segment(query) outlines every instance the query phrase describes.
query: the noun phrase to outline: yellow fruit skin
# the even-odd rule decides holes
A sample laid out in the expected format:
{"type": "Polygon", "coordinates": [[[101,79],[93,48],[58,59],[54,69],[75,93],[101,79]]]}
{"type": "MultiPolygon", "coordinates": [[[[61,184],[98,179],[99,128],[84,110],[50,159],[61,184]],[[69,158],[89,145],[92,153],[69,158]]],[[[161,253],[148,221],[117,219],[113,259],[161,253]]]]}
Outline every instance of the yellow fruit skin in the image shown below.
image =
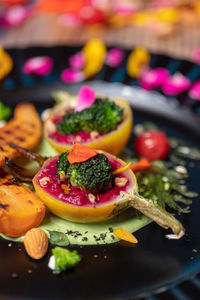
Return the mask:
{"type": "Polygon", "coordinates": [[[61,218],[80,223],[85,223],[100,222],[111,218],[113,216],[110,216],[115,207],[115,203],[107,206],[95,208],[91,207],[83,207],[78,207],[70,205],[55,199],[45,192],[38,186],[34,184],[35,189],[40,198],[42,199],[50,211],[61,218]]]}
{"type": "MultiPolygon", "coordinates": [[[[115,155],[119,154],[123,150],[127,143],[129,139],[131,133],[133,122],[133,117],[131,108],[129,104],[123,99],[111,99],[113,101],[124,109],[124,119],[120,125],[118,125],[117,129],[107,134],[102,137],[97,138],[92,141],[87,143],[82,143],[85,145],[93,149],[97,149],[105,151],[115,155]]],[[[59,153],[64,152],[72,148],[72,145],[69,145],[62,143],[55,142],[52,138],[49,137],[49,123],[51,119],[59,110],[63,109],[63,106],[67,107],[70,103],[70,99],[69,102],[56,107],[55,108],[50,115],[50,116],[44,125],[44,133],[45,137],[52,147],[54,147],[59,153]]]]}
{"type": "MultiPolygon", "coordinates": [[[[37,178],[38,174],[37,173],[33,180],[33,184],[36,191],[38,195],[43,201],[51,212],[60,217],[74,222],[81,223],[86,223],[101,222],[110,219],[115,216],[113,212],[117,205],[117,204],[122,205],[122,200],[120,195],[113,201],[101,206],[96,206],[84,207],[76,206],[62,202],[62,201],[58,200],[42,189],[39,184],[37,178]]],[[[130,200],[133,195],[137,189],[137,183],[136,178],[133,172],[130,169],[123,172],[127,175],[130,181],[130,185],[126,192],[127,192],[127,195],[123,197],[123,204],[130,200]]],[[[118,161],[125,165],[126,163],[121,160],[117,158],[118,161]]],[[[43,167],[44,169],[49,160],[47,160],[43,167]]],[[[107,153],[106,153],[107,156],[113,156],[107,153]]]]}

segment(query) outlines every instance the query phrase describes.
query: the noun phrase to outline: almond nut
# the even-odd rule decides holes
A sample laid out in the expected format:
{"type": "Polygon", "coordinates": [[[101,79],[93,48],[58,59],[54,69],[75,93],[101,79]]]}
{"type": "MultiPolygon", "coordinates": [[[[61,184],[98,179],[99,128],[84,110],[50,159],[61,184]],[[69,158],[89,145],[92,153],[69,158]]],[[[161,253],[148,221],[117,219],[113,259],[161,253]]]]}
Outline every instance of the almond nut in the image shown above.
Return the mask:
{"type": "Polygon", "coordinates": [[[42,230],[38,228],[32,228],[25,234],[24,239],[24,244],[27,254],[34,259],[39,259],[43,257],[46,253],[48,249],[48,237],[46,233],[42,230]]]}

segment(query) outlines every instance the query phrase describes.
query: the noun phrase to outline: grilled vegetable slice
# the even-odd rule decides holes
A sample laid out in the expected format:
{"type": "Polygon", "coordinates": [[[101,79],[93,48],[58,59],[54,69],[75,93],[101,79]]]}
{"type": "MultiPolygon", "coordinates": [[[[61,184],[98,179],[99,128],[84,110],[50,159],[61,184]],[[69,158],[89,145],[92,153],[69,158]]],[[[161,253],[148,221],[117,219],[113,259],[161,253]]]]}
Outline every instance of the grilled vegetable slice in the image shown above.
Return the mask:
{"type": "Polygon", "coordinates": [[[4,127],[0,128],[0,167],[4,165],[5,161],[5,157],[12,159],[20,155],[18,151],[11,146],[12,143],[25,148],[30,149],[34,148],[37,145],[41,138],[42,133],[42,129],[40,119],[38,114],[35,109],[33,105],[28,103],[21,103],[17,105],[17,106],[14,112],[14,118],[5,125],[4,127]]]}
{"type": "Polygon", "coordinates": [[[13,178],[12,175],[6,173],[0,169],[0,232],[8,236],[13,237],[18,237],[23,235],[30,229],[39,225],[43,219],[45,215],[45,206],[41,200],[27,187],[20,182],[13,178]]]}

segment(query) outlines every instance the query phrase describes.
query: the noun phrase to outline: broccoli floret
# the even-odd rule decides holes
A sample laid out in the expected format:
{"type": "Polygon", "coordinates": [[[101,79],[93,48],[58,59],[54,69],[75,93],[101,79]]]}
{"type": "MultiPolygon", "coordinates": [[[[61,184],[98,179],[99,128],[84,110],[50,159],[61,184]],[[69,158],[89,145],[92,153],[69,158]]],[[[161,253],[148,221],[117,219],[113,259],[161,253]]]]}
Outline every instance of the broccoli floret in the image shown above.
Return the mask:
{"type": "Polygon", "coordinates": [[[93,105],[79,112],[74,112],[72,109],[70,112],[63,116],[62,120],[57,123],[57,129],[59,133],[64,134],[73,134],[78,132],[82,130],[86,132],[96,131],[103,134],[107,133],[115,129],[119,123],[122,119],[123,115],[123,109],[119,106],[106,98],[107,99],[96,99],[93,105]]]}
{"type": "Polygon", "coordinates": [[[7,106],[5,106],[1,101],[0,104],[0,120],[6,120],[10,117],[11,113],[11,108],[7,106]]]}
{"type": "Polygon", "coordinates": [[[112,182],[114,177],[112,169],[112,166],[104,154],[99,154],[95,156],[84,162],[78,163],[70,164],[67,158],[68,153],[61,154],[57,163],[58,174],[64,174],[60,172],[65,172],[65,178],[70,181],[71,184],[77,186],[82,189],[88,192],[93,193],[97,193],[102,191],[106,191],[108,189],[112,186],[112,182]]]}
{"type": "Polygon", "coordinates": [[[57,122],[56,126],[59,133],[64,134],[72,134],[81,131],[80,122],[79,114],[78,114],[72,110],[65,115],[63,117],[61,121],[57,122]]]}
{"type": "Polygon", "coordinates": [[[56,163],[56,165],[59,177],[63,177],[64,174],[64,177],[70,165],[69,161],[68,160],[68,156],[69,152],[68,151],[64,153],[63,153],[59,156],[59,160],[56,163]]]}
{"type": "Polygon", "coordinates": [[[70,250],[59,247],[54,247],[56,248],[52,249],[52,253],[54,257],[55,261],[54,273],[58,274],[61,273],[61,272],[73,267],[81,260],[81,256],[76,252],[78,251],[70,251],[70,250]]]}

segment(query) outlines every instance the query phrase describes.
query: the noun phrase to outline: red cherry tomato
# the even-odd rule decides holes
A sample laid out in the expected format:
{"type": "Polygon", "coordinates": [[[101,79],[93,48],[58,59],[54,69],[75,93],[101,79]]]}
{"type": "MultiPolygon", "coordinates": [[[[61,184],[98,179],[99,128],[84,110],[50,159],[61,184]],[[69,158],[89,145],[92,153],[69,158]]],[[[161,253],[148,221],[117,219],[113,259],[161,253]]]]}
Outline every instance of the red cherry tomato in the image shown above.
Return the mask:
{"type": "Polygon", "coordinates": [[[166,135],[162,132],[154,130],[150,130],[145,132],[136,138],[135,143],[135,149],[137,154],[150,160],[160,160],[165,158],[168,154],[170,147],[169,142],[166,135]]]}

